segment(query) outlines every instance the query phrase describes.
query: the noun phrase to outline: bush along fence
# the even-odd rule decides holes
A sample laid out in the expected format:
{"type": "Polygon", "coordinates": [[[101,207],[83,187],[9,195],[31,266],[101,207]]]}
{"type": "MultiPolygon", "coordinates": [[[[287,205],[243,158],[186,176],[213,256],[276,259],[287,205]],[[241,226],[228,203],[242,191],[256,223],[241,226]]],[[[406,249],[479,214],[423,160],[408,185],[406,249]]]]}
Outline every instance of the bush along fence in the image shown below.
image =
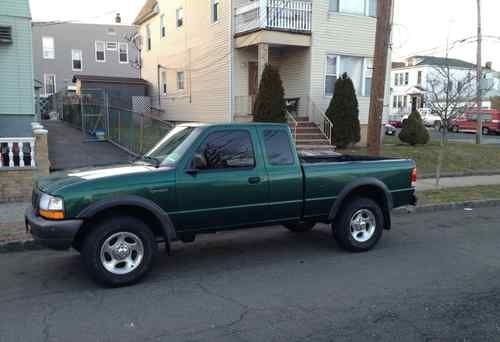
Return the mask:
{"type": "Polygon", "coordinates": [[[127,109],[110,106],[105,93],[96,92],[79,95],[72,95],[61,97],[62,105],[61,119],[72,126],[81,130],[87,140],[99,140],[101,137],[115,144],[133,154],[140,155],[144,154],[173,128],[174,124],[170,122],[156,117],[149,113],[140,113],[127,109]]]}

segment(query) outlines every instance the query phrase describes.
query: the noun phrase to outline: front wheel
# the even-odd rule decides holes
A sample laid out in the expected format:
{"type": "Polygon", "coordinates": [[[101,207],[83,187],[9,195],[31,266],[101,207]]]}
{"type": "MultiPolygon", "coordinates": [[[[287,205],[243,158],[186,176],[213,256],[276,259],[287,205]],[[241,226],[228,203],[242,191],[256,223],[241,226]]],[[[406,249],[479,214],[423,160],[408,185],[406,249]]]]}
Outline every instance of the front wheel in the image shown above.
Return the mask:
{"type": "Polygon", "coordinates": [[[83,261],[86,268],[93,278],[99,283],[110,286],[123,286],[132,284],[138,281],[150,270],[157,246],[154,235],[147,225],[142,221],[133,217],[114,217],[98,222],[93,228],[91,232],[85,237],[82,250],[83,261]]]}
{"type": "Polygon", "coordinates": [[[356,252],[364,252],[373,248],[378,242],[382,235],[384,224],[384,216],[379,204],[368,198],[354,198],[347,203],[336,218],[332,226],[334,237],[341,247],[349,251],[356,252]]]}

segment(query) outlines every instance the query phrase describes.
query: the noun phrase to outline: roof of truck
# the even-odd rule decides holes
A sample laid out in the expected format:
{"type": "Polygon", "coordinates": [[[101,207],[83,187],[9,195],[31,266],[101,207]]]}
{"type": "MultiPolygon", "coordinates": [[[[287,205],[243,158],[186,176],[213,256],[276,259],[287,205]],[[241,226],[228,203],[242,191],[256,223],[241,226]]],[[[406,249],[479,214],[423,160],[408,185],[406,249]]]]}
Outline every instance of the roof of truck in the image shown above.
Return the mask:
{"type": "Polygon", "coordinates": [[[289,126],[285,123],[274,123],[260,122],[238,123],[198,123],[192,122],[194,123],[185,123],[178,125],[180,126],[195,127],[210,127],[214,126],[229,127],[239,127],[260,126],[272,126],[287,127],[289,126]]]}

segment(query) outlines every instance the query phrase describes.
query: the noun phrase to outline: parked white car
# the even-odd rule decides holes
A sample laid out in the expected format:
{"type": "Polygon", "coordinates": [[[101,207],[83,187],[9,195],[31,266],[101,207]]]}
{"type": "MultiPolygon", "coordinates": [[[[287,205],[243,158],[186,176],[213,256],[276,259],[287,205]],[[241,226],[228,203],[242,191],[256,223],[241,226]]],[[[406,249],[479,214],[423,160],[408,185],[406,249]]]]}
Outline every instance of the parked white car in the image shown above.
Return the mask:
{"type": "MultiPolygon", "coordinates": [[[[418,110],[420,114],[425,126],[429,127],[433,127],[437,129],[441,128],[442,121],[440,117],[438,115],[432,114],[431,110],[426,108],[422,108],[418,110]]],[[[403,116],[401,122],[403,123],[409,116],[409,114],[405,114],[407,115],[403,116]]]]}

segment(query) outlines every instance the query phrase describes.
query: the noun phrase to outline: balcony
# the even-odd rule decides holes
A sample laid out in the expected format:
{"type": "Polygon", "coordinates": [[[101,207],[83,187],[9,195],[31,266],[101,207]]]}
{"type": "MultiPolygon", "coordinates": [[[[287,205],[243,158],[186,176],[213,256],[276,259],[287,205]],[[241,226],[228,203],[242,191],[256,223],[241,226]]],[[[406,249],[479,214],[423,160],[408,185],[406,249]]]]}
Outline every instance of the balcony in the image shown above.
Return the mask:
{"type": "Polygon", "coordinates": [[[312,12],[312,5],[311,1],[303,0],[261,0],[239,8],[235,11],[235,31],[236,37],[245,33],[261,30],[269,30],[310,34],[311,30],[312,12]]]}

